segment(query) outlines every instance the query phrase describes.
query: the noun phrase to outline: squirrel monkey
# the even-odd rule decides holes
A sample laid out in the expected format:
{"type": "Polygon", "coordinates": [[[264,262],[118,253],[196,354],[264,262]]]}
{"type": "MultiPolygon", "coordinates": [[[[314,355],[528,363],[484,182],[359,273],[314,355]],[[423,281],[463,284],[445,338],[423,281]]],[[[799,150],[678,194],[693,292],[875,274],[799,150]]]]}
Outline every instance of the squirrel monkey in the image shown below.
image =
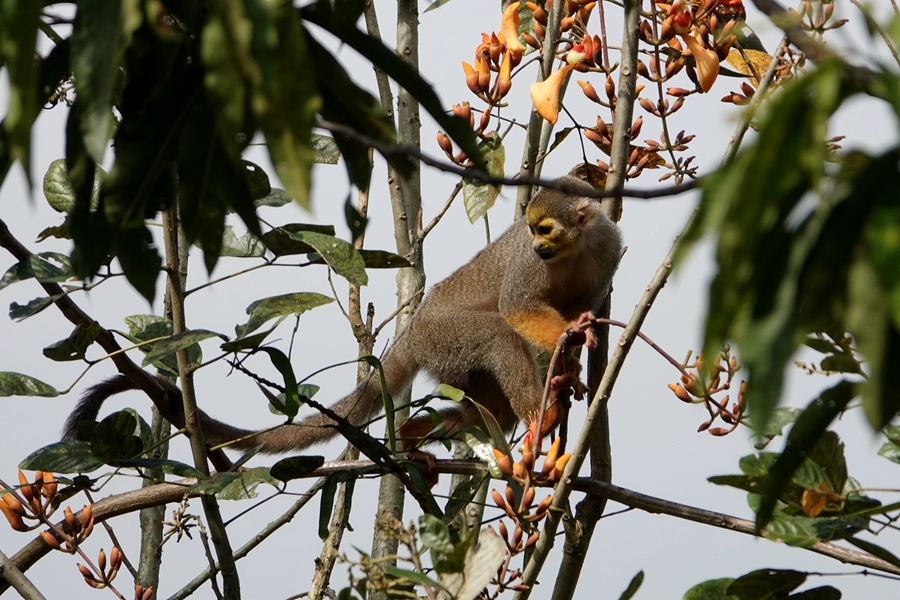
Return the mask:
{"type": "MultiPolygon", "coordinates": [[[[424,370],[439,381],[458,387],[493,413],[502,428],[509,430],[520,420],[533,420],[540,409],[543,387],[531,345],[552,351],[567,327],[582,322],[607,294],[623,248],[618,227],[603,213],[598,201],[546,189],[536,194],[527,207],[525,217],[430,292],[407,327],[388,350],[382,361],[387,389],[393,396],[408,388],[417,372],[424,370]]],[[[216,420],[201,412],[200,419],[206,441],[212,446],[247,437],[231,446],[237,449],[248,449],[263,444],[263,452],[277,454],[300,450],[336,436],[333,421],[322,413],[257,434],[216,420]]],[[[357,426],[366,423],[382,410],[378,377],[370,377],[330,408],[357,426]]],[[[136,388],[129,378],[119,374],[89,389],[67,420],[64,438],[74,438],[79,421],[95,419],[103,402],[111,395],[136,388]]],[[[441,411],[447,434],[482,422],[478,411],[465,404],[441,411]]],[[[184,423],[180,390],[167,380],[159,378],[166,391],[165,402],[157,402],[162,415],[179,427],[184,423]]],[[[402,425],[400,435],[408,448],[434,430],[429,414],[420,414],[402,425]]],[[[554,402],[561,391],[554,389],[543,419],[542,435],[550,432],[562,419],[562,408],[554,402]]],[[[559,377],[554,388],[579,385],[577,367],[559,377]]],[[[585,187],[583,181],[570,176],[562,179],[585,187]]]]}

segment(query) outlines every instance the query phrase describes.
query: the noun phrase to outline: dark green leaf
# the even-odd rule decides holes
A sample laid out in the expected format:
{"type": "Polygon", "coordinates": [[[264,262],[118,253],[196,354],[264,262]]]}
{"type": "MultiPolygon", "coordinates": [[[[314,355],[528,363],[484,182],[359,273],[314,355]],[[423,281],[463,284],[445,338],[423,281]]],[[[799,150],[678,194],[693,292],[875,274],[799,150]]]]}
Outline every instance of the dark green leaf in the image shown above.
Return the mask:
{"type": "Polygon", "coordinates": [[[900,445],[900,426],[888,424],[885,428],[884,432],[888,439],[896,444],[900,445]]]}
{"type": "Polygon", "coordinates": [[[276,348],[267,347],[265,348],[259,348],[258,351],[266,353],[269,357],[272,363],[281,374],[284,382],[285,397],[282,412],[289,417],[293,418],[299,412],[300,401],[298,388],[295,375],[289,360],[285,354],[276,348]]]}
{"type": "Polygon", "coordinates": [[[266,467],[257,467],[257,468],[242,470],[239,477],[230,484],[221,490],[216,496],[221,500],[240,500],[256,498],[258,494],[256,491],[260,484],[265,483],[277,488],[278,484],[277,480],[270,475],[270,469],[266,467]]]}
{"type": "Polygon", "coordinates": [[[443,510],[445,522],[452,522],[472,501],[481,486],[489,476],[487,473],[480,473],[469,478],[463,479],[451,492],[448,500],[443,510]]]}
{"type": "Polygon", "coordinates": [[[331,515],[333,510],[334,500],[340,475],[338,472],[329,476],[323,484],[320,499],[319,521],[318,534],[321,540],[327,539],[329,535],[331,515]]]}
{"type": "Polygon", "coordinates": [[[425,13],[434,10],[450,2],[450,0],[435,0],[422,12],[425,13]]]}
{"type": "Polygon", "coordinates": [[[862,539],[850,536],[847,536],[843,538],[848,542],[877,557],[897,567],[900,567],[900,558],[897,557],[892,553],[882,547],[862,539]]]}
{"type": "Polygon", "coordinates": [[[466,396],[464,391],[450,385],[441,383],[436,386],[429,395],[438,398],[443,398],[458,402],[462,402],[466,396]]]}
{"type": "Polygon", "coordinates": [[[822,360],[819,367],[824,371],[861,374],[862,370],[859,361],[852,356],[845,354],[837,354],[826,357],[822,360]]]}
{"type": "MultiPolygon", "coordinates": [[[[761,530],[765,527],[772,515],[777,500],[797,469],[824,434],[825,430],[834,418],[843,411],[856,394],[856,385],[843,379],[841,382],[826,390],[804,410],[790,431],[784,450],[770,469],[761,489],[762,501],[757,517],[757,529],[761,530]]],[[[846,481],[846,466],[841,467],[837,464],[831,464],[832,472],[839,479],[841,471],[846,481]]],[[[843,480],[835,490],[839,492],[843,489],[843,480]]]]}
{"type": "Polygon", "coordinates": [[[328,297],[321,294],[309,292],[300,292],[265,298],[252,303],[245,309],[250,318],[242,331],[243,336],[256,330],[271,319],[284,315],[300,315],[309,310],[333,302],[333,298],[328,297]]]}
{"type": "Polygon", "coordinates": [[[547,151],[545,155],[548,154],[558,147],[568,136],[572,131],[576,129],[575,127],[567,127],[558,131],[555,135],[553,142],[547,151]]]}
{"type": "Polygon", "coordinates": [[[4,146],[8,145],[8,152],[11,160],[19,160],[22,164],[24,173],[30,188],[31,184],[30,143],[31,127],[38,112],[39,106],[37,99],[37,78],[39,71],[35,63],[35,51],[42,4],[38,2],[8,2],[0,5],[0,66],[5,66],[8,73],[9,89],[6,101],[6,114],[2,124],[5,135],[4,146]]]}
{"type": "Polygon", "coordinates": [[[380,394],[384,409],[386,423],[385,427],[388,438],[388,446],[391,451],[396,451],[395,410],[393,400],[388,390],[383,367],[380,361],[372,355],[365,355],[359,358],[365,361],[376,370],[379,378],[380,394]]]}
{"type": "Polygon", "coordinates": [[[835,588],[830,586],[821,586],[816,588],[811,589],[789,596],[789,600],[840,600],[842,596],[841,592],[835,588]]]}
{"type": "Polygon", "coordinates": [[[735,580],[731,578],[723,578],[721,579],[709,580],[696,585],[686,592],[681,600],[736,600],[736,597],[725,593],[725,589],[735,580]]]}
{"type": "Polygon", "coordinates": [[[74,274],[71,267],[69,257],[63,254],[55,252],[45,252],[31,255],[28,259],[21,261],[10,267],[0,280],[0,290],[14,283],[32,278],[36,278],[41,283],[61,282],[71,278],[74,274]]]}
{"type": "Polygon", "coordinates": [[[262,236],[263,243],[277,256],[311,253],[315,251],[310,245],[291,236],[291,234],[300,232],[309,231],[331,236],[335,235],[334,227],[329,225],[295,224],[289,224],[273,229],[262,236]]]}
{"type": "Polygon", "coordinates": [[[144,227],[136,228],[121,236],[117,248],[117,257],[129,282],[138,292],[152,304],[156,291],[156,283],[162,262],[161,258],[156,248],[151,234],[148,228],[144,227]]]}
{"type": "MultiPolygon", "coordinates": [[[[445,112],[445,107],[432,88],[410,64],[403,60],[391,49],[378,40],[349,25],[328,8],[327,3],[322,2],[305,6],[301,11],[302,17],[322,27],[369,59],[375,67],[380,68],[400,86],[412,95],[437,123],[462,149],[470,157],[478,157],[476,138],[468,122],[445,112]]],[[[316,55],[319,60],[314,64],[327,68],[331,66],[321,62],[321,55],[316,55]]],[[[324,109],[329,107],[329,99],[323,91],[324,109]]],[[[319,78],[326,74],[333,77],[332,73],[323,69],[319,78]]],[[[320,78],[320,87],[324,86],[320,78]]]]}
{"type": "Polygon", "coordinates": [[[358,238],[364,234],[368,221],[367,217],[363,216],[351,202],[349,194],[344,204],[345,220],[351,232],[350,239],[355,242],[358,238]]]}
{"type": "Polygon", "coordinates": [[[56,299],[61,298],[62,294],[49,297],[41,297],[33,300],[24,305],[20,305],[15,302],[10,303],[9,315],[10,319],[17,321],[21,321],[41,312],[53,303],[56,299]]]}
{"type": "Polygon", "coordinates": [[[141,366],[146,366],[165,357],[173,354],[180,350],[187,348],[203,340],[217,336],[227,341],[226,336],[218,333],[206,330],[199,329],[186,331],[179,334],[173,335],[168,339],[155,343],[152,351],[148,352],[143,361],[141,366]]]}
{"type": "Polygon", "coordinates": [[[81,360],[85,359],[85,353],[87,349],[94,341],[101,331],[100,325],[95,321],[91,321],[87,328],[80,324],[75,328],[68,338],[59,341],[44,348],[43,351],[44,356],[55,361],[62,361],[81,360]]]}
{"type": "Polygon", "coordinates": [[[366,268],[374,268],[378,269],[411,267],[412,265],[409,260],[397,254],[381,250],[372,250],[362,249],[358,251],[362,257],[366,268]]]}
{"type": "Polygon", "coordinates": [[[11,396],[26,396],[55,397],[59,395],[58,391],[53,387],[35,378],[15,372],[0,372],[0,397],[11,396]]]}
{"type": "Polygon", "coordinates": [[[92,454],[98,459],[108,464],[117,465],[123,461],[136,458],[144,451],[141,439],[134,434],[137,423],[132,415],[123,411],[119,411],[108,416],[98,423],[90,440],[92,454]]]}
{"type": "Polygon", "coordinates": [[[644,579],[644,573],[641,569],[633,578],[626,589],[620,597],[620,600],[630,600],[636,593],[642,584],[644,579]]]}
{"type": "Polygon", "coordinates": [[[268,176],[263,169],[254,163],[246,160],[241,160],[240,163],[244,169],[244,173],[247,178],[251,196],[254,201],[264,199],[271,193],[272,189],[268,176]]]}
{"type": "Polygon", "coordinates": [[[790,592],[802,584],[808,577],[807,573],[789,570],[767,569],[761,569],[749,573],[737,579],[726,588],[726,593],[737,597],[738,600],[774,600],[787,597],[790,592]]]}
{"type": "Polygon", "coordinates": [[[88,444],[81,441],[66,441],[48,445],[32,453],[19,464],[19,468],[26,470],[37,470],[56,473],[89,473],[103,466],[104,462],[94,457],[88,444]]]}
{"type": "MultiPolygon", "coordinates": [[[[155,315],[133,315],[123,319],[129,328],[129,339],[137,344],[143,342],[172,336],[173,326],[171,321],[163,317],[155,315]]],[[[178,367],[176,358],[174,354],[170,354],[153,362],[154,367],[175,376],[178,376],[178,367]]],[[[202,351],[198,343],[188,346],[188,356],[191,366],[197,366],[202,363],[202,351]]],[[[146,354],[153,351],[154,344],[143,344],[139,346],[140,350],[146,354]]]]}
{"type": "Polygon", "coordinates": [[[278,35],[278,45],[272,60],[273,73],[269,107],[263,118],[263,127],[271,159],[281,180],[290,194],[304,207],[309,208],[310,171],[319,154],[312,144],[312,128],[322,101],[317,89],[315,69],[310,68],[311,62],[306,45],[306,36],[290,2],[273,2],[268,4],[273,25],[278,35]]]}
{"type": "Polygon", "coordinates": [[[766,428],[759,433],[764,436],[775,436],[782,435],[784,427],[789,424],[794,423],[802,413],[801,409],[790,407],[782,407],[774,410],[769,419],[766,428]]]}
{"type": "Polygon", "coordinates": [[[409,580],[417,584],[439,589],[443,587],[437,582],[433,580],[423,573],[406,569],[404,569],[385,564],[382,568],[386,574],[397,578],[409,580]]]}
{"type": "MultiPolygon", "coordinates": [[[[260,333],[244,337],[238,337],[231,341],[222,344],[220,347],[224,352],[237,352],[244,349],[257,349],[265,340],[277,327],[281,323],[282,319],[278,319],[273,327],[260,333]]],[[[242,331],[243,326],[236,326],[236,330],[242,331]]]]}
{"type": "Polygon", "coordinates": [[[285,483],[294,479],[302,478],[313,472],[324,464],[324,457],[320,456],[296,456],[282,459],[277,462],[270,468],[270,476],[285,483]]]}
{"type": "Polygon", "coordinates": [[[126,3],[117,2],[109,3],[103,0],[81,0],[78,4],[71,40],[71,63],[78,98],[82,105],[80,129],[87,152],[95,164],[102,161],[112,129],[112,105],[115,79],[119,74],[119,62],[133,31],[140,23],[124,19],[122,13],[126,3]]]}

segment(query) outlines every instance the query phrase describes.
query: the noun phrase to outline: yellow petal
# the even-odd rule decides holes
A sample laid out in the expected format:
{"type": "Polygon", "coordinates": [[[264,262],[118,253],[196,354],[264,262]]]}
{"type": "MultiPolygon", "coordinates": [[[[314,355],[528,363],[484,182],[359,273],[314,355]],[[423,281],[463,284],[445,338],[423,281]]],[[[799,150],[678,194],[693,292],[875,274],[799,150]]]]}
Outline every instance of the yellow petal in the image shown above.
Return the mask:
{"type": "Polygon", "coordinates": [[[504,10],[501,23],[501,33],[509,51],[520,54],[524,52],[526,48],[518,39],[518,30],[520,21],[518,13],[519,6],[519,2],[512,3],[504,10]]]}
{"type": "Polygon", "coordinates": [[[700,41],[695,37],[693,32],[681,36],[693,55],[696,63],[699,84],[703,92],[708,92],[716,80],[719,70],[719,60],[718,56],[715,52],[704,47],[700,41]]]}
{"type": "Polygon", "coordinates": [[[566,65],[555,72],[542,82],[537,82],[531,85],[530,90],[531,97],[535,107],[539,115],[546,120],[554,124],[557,122],[559,110],[559,95],[562,84],[569,71],[574,68],[573,65],[566,65]]]}

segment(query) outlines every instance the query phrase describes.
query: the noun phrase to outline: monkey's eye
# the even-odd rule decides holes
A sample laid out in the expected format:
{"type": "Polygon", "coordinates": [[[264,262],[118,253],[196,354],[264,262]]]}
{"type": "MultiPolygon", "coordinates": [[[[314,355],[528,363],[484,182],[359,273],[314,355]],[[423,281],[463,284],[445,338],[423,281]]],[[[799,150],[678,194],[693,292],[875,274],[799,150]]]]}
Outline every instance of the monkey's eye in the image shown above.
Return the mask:
{"type": "Polygon", "coordinates": [[[552,227],[548,225],[542,225],[538,227],[537,226],[537,231],[538,235],[543,236],[547,236],[551,233],[552,229],[552,227]]]}

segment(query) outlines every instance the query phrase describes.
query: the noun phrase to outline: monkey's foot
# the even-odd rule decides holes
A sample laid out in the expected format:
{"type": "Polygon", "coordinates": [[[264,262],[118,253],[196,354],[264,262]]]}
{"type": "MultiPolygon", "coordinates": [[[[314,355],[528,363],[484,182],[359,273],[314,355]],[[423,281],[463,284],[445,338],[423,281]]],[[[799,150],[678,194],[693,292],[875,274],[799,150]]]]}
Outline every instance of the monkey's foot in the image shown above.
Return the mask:
{"type": "Polygon", "coordinates": [[[595,317],[591,311],[586,311],[580,315],[577,319],[571,322],[569,329],[570,334],[568,340],[568,345],[573,346],[578,346],[582,345],[586,346],[589,350],[593,350],[597,348],[597,341],[592,328],[590,325],[595,317]]]}
{"type": "Polygon", "coordinates": [[[407,452],[408,459],[413,462],[423,465],[423,468],[420,469],[423,479],[430,489],[438,483],[439,477],[436,464],[435,455],[425,451],[414,449],[407,452]]]}

